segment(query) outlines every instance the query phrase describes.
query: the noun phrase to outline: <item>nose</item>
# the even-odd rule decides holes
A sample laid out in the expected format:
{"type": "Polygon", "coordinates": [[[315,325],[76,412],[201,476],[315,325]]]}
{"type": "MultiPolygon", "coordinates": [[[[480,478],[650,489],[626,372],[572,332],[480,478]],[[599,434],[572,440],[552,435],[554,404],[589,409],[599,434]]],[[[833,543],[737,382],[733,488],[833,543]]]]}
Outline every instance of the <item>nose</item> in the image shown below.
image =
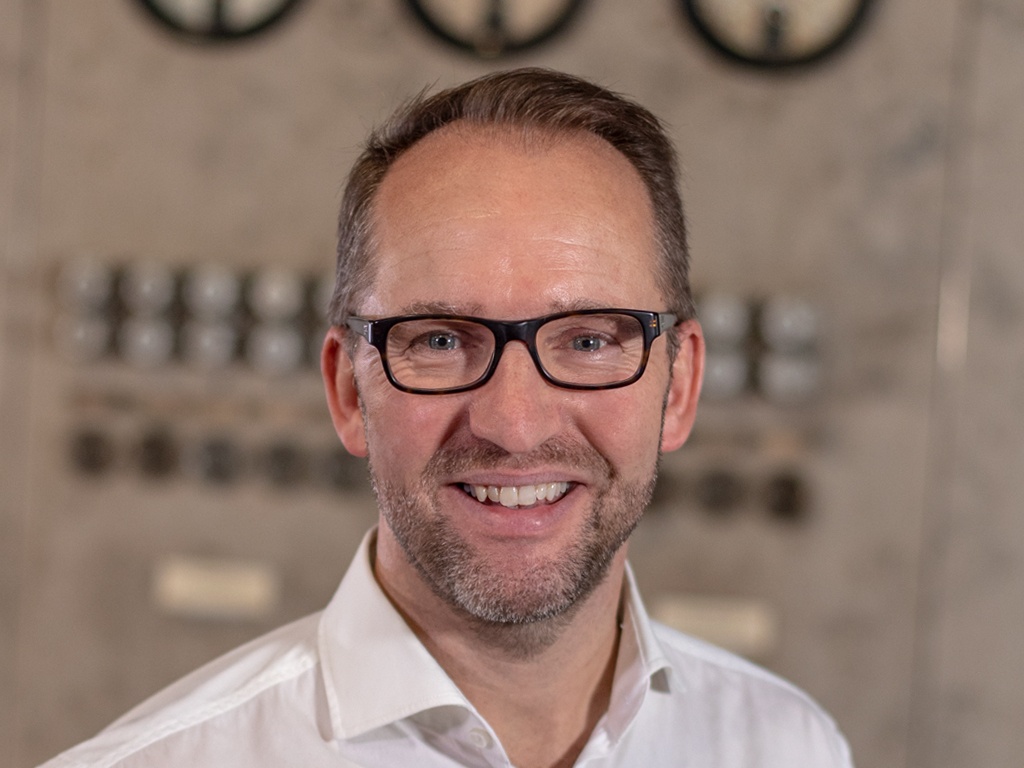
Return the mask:
{"type": "Polygon", "coordinates": [[[473,398],[469,406],[469,425],[474,435],[501,447],[512,454],[528,453],[558,433],[562,427],[558,400],[566,393],[543,380],[524,344],[520,342],[511,342],[506,345],[496,370],[490,380],[481,387],[469,393],[473,398]]]}

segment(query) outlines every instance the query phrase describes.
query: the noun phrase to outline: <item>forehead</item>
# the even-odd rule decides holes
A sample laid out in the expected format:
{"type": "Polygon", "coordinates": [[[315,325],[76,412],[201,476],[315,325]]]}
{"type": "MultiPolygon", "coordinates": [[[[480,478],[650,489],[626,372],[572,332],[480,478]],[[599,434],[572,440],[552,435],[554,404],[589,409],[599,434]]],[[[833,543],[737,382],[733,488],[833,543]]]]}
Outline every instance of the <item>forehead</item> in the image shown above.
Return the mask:
{"type": "Polygon", "coordinates": [[[374,279],[363,312],[397,313],[425,307],[508,317],[578,306],[637,306],[649,309],[662,299],[655,280],[657,247],[653,214],[648,191],[633,165],[607,142],[588,134],[539,134],[529,131],[454,125],[429,135],[400,157],[385,176],[374,200],[374,279]]]}

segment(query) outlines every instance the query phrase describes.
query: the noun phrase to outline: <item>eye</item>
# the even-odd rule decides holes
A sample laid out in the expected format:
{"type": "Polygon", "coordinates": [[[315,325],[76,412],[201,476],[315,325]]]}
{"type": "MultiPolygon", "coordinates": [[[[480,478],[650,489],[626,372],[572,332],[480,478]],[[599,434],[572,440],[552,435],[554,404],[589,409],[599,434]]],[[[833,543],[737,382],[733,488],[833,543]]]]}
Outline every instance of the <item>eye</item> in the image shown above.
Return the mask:
{"type": "Polygon", "coordinates": [[[592,336],[577,336],[572,339],[572,350],[582,352],[593,352],[598,351],[607,344],[606,340],[590,335],[592,336]]]}
{"type": "Polygon", "coordinates": [[[450,351],[460,347],[460,339],[453,333],[448,333],[436,332],[429,335],[426,340],[427,345],[429,349],[439,351],[450,351]]]}

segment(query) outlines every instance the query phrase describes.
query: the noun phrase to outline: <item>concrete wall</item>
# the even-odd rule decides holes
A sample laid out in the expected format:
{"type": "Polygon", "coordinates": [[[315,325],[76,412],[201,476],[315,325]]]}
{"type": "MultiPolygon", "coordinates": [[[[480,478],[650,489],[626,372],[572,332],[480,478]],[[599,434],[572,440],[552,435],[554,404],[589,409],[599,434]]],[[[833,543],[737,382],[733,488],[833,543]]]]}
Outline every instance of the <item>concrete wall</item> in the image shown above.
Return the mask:
{"type": "MultiPolygon", "coordinates": [[[[1018,513],[1024,433],[1016,414],[1024,400],[1024,263],[1018,257],[1024,196],[1024,12],[1014,0],[912,0],[879,3],[865,34],[838,58],[801,74],[773,76],[736,69],[706,52],[669,0],[593,1],[565,38],[510,63],[549,65],[589,76],[642,100],[667,120],[682,152],[697,287],[754,296],[790,293],[811,297],[823,309],[827,381],[822,398],[797,409],[751,401],[706,404],[693,445],[665,462],[681,479],[721,462],[755,474],[779,465],[797,466],[813,490],[812,515],[798,526],[770,522],[750,508],[727,519],[709,519],[686,500],[653,513],[637,533],[633,561],[647,594],[684,593],[757,600],[778,620],[779,638],[757,659],[806,687],[836,715],[862,768],[1018,766],[1024,709],[1024,518],[1018,513]]],[[[157,422],[196,436],[212,424],[253,443],[283,432],[323,446],[332,441],[314,376],[261,382],[242,369],[215,378],[71,364],[56,354],[51,340],[54,271],[63,260],[88,251],[115,262],[225,263],[244,270],[274,264],[327,273],[340,183],[368,127],[423,84],[449,85],[494,67],[434,44],[394,0],[309,0],[281,30],[249,44],[218,50],[190,47],[162,33],[127,0],[0,0],[0,259],[0,721],[1,765],[25,768],[80,740],[165,683],[236,643],[325,603],[374,511],[367,493],[269,492],[256,481],[216,490],[180,478],[154,486],[127,472],[83,480],[67,466],[68,433],[97,419],[118,435],[157,422]],[[257,621],[189,621],[154,608],[150,587],[155,562],[174,553],[259,561],[279,573],[283,600],[257,621]],[[242,417],[229,408],[239,401],[252,406],[242,417]]]]}

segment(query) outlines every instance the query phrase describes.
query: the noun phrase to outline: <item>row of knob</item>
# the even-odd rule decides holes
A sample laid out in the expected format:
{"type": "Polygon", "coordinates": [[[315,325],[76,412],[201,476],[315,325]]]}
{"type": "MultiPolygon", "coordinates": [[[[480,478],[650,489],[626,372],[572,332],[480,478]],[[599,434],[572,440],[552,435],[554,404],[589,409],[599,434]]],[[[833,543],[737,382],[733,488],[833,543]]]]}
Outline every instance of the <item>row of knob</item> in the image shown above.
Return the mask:
{"type": "MultiPolygon", "coordinates": [[[[308,315],[325,322],[334,285],[332,278],[311,276],[284,269],[269,269],[243,275],[221,264],[207,263],[183,270],[147,261],[118,267],[87,258],[69,262],[61,268],[57,281],[57,301],[63,311],[78,315],[129,314],[138,317],[167,316],[176,308],[198,321],[220,321],[247,315],[261,322],[289,322],[308,315]]],[[[817,309],[809,302],[793,296],[775,296],[758,303],[736,295],[713,293],[699,298],[698,311],[709,347],[716,349],[738,349],[755,343],[781,354],[809,352],[819,345],[821,324],[817,309]]]]}
{"type": "MultiPolygon", "coordinates": [[[[95,478],[117,472],[132,472],[153,483],[181,477],[211,486],[230,486],[255,479],[282,490],[313,486],[347,492],[366,491],[369,487],[365,463],[351,456],[341,446],[315,449],[285,437],[259,446],[246,445],[226,434],[212,434],[195,441],[184,440],[163,427],[150,427],[127,441],[97,427],[82,427],[69,436],[69,460],[78,473],[95,478]]],[[[653,512],[695,505],[710,517],[725,518],[755,503],[770,515],[781,520],[802,521],[809,513],[809,494],[806,482],[797,471],[789,469],[772,472],[763,477],[752,477],[722,468],[710,468],[688,477],[676,472],[661,474],[652,503],[653,512]]]]}
{"type": "Polygon", "coordinates": [[[242,274],[218,264],[202,264],[184,270],[146,261],[117,267],[88,258],[65,263],[56,280],[57,317],[53,328],[57,348],[73,361],[88,362],[114,356],[138,367],[153,368],[181,361],[202,368],[217,369],[240,361],[265,374],[279,374],[317,365],[334,281],[281,268],[242,274]]]}
{"type": "Polygon", "coordinates": [[[755,392],[776,403],[800,403],[808,401],[820,392],[823,386],[821,323],[819,312],[811,302],[792,296],[772,296],[761,302],[726,294],[712,294],[699,298],[698,311],[708,349],[703,393],[710,400],[730,400],[755,392]]]}
{"type": "Polygon", "coordinates": [[[652,503],[652,512],[695,506],[709,517],[720,519],[731,518],[743,510],[760,509],[773,518],[793,522],[802,522],[809,516],[811,504],[810,492],[807,482],[798,470],[790,468],[775,470],[759,475],[742,474],[726,467],[711,467],[692,474],[662,473],[659,477],[652,503]]]}
{"type": "MultiPolygon", "coordinates": [[[[85,363],[113,356],[138,367],[155,368],[181,361],[202,369],[220,369],[240,361],[262,374],[277,375],[317,366],[326,325],[333,280],[282,269],[270,269],[242,274],[214,262],[181,269],[148,261],[116,266],[86,258],[66,263],[59,273],[56,286],[58,314],[54,327],[55,344],[68,358],[85,363]]],[[[817,309],[810,302],[791,296],[773,296],[759,302],[733,295],[714,293],[699,298],[698,311],[707,344],[704,394],[710,400],[730,400],[755,392],[776,403],[802,403],[822,390],[821,323],[817,309]]]]}
{"type": "Polygon", "coordinates": [[[149,317],[168,314],[178,308],[196,319],[221,320],[247,313],[262,321],[289,321],[308,313],[325,320],[333,287],[333,280],[281,268],[271,268],[250,273],[239,273],[219,263],[205,263],[186,268],[145,261],[122,265],[113,265],[87,257],[66,262],[60,269],[56,286],[57,300],[63,308],[79,314],[101,314],[121,311],[137,316],[149,317]]]}
{"type": "Polygon", "coordinates": [[[255,446],[244,444],[228,434],[211,434],[193,441],[185,440],[164,427],[149,428],[129,439],[117,436],[99,427],[83,426],[70,434],[68,448],[70,464],[80,475],[98,477],[117,472],[134,472],[147,481],[163,481],[178,477],[214,486],[228,486],[252,480],[264,481],[277,488],[288,489],[304,486],[319,486],[347,492],[369,489],[365,462],[351,456],[340,446],[326,448],[311,448],[293,439],[283,438],[255,446]]]}
{"type": "Polygon", "coordinates": [[[123,318],[63,315],[56,320],[53,331],[55,345],[65,358],[82,363],[115,357],[136,367],[150,369],[181,362],[200,369],[221,369],[240,362],[263,374],[278,375],[317,367],[326,326],[292,323],[265,323],[245,324],[227,321],[211,322],[195,321],[177,322],[168,318],[123,318]]]}

